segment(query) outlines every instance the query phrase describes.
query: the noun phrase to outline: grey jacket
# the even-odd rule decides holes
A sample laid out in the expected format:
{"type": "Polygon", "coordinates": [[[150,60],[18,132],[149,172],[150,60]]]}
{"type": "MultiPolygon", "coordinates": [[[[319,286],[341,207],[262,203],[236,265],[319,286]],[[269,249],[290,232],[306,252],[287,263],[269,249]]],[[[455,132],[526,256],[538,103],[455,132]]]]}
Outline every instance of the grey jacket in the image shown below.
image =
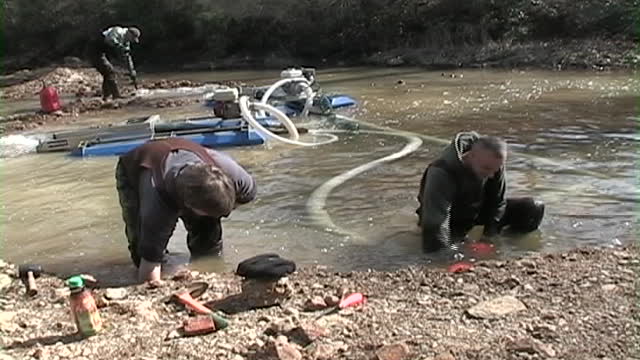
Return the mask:
{"type": "Polygon", "coordinates": [[[457,134],[450,144],[445,148],[438,159],[429,165],[423,175],[418,196],[420,206],[417,211],[422,232],[423,243],[427,250],[436,250],[442,247],[450,247],[457,241],[462,240],[474,225],[484,225],[484,234],[492,237],[497,231],[497,226],[504,213],[506,205],[506,182],[503,167],[493,177],[483,180],[478,178],[473,172],[462,163],[461,157],[480,136],[475,132],[462,132],[457,134]]]}

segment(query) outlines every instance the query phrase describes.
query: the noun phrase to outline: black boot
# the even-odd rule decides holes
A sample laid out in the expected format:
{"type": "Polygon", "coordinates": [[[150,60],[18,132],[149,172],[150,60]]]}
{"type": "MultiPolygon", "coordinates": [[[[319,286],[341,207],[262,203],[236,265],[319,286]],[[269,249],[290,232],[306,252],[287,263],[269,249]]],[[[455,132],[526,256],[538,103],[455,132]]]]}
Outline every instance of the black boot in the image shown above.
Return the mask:
{"type": "Polygon", "coordinates": [[[114,100],[115,99],[121,98],[116,80],[114,79],[107,79],[106,82],[108,91],[108,95],[106,96],[112,96],[114,100]]]}
{"type": "Polygon", "coordinates": [[[508,198],[505,213],[499,225],[500,229],[508,227],[509,231],[520,233],[528,233],[537,230],[544,216],[545,204],[541,201],[537,201],[530,197],[526,197],[522,198],[508,198]]]}
{"type": "Polygon", "coordinates": [[[102,87],[102,97],[103,101],[106,101],[110,95],[110,91],[109,86],[107,80],[103,78],[102,87]]]}

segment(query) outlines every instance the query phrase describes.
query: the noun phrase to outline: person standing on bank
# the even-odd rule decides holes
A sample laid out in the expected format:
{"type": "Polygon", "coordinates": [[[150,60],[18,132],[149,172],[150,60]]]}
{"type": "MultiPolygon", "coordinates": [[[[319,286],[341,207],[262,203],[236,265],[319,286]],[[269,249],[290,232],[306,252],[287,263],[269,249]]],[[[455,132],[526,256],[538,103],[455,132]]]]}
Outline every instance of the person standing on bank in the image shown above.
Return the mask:
{"type": "Polygon", "coordinates": [[[137,76],[131,55],[131,43],[139,43],[139,38],[141,34],[140,30],[135,27],[128,27],[112,26],[100,33],[93,41],[91,48],[90,60],[92,64],[101,75],[103,79],[102,84],[102,98],[106,101],[110,96],[114,99],[121,98],[116,79],[116,71],[110,58],[114,58],[118,57],[122,58],[128,69],[129,76],[135,85],[137,76]]]}
{"type": "Polygon", "coordinates": [[[426,252],[434,252],[443,248],[452,251],[455,255],[459,255],[459,243],[464,242],[467,234],[474,225],[483,225],[483,240],[487,240],[507,228],[514,232],[524,233],[536,230],[541,223],[544,213],[544,204],[531,198],[506,198],[506,183],[504,166],[507,158],[507,143],[498,137],[482,136],[475,132],[462,132],[457,134],[451,143],[445,148],[440,157],[429,165],[422,176],[418,196],[419,207],[416,211],[422,232],[423,246],[426,252]]]}
{"type": "Polygon", "coordinates": [[[116,184],[132,261],[138,268],[138,281],[160,281],[162,264],[165,258],[166,248],[180,217],[188,231],[187,244],[192,256],[222,253],[222,232],[221,217],[227,217],[238,205],[248,203],[255,198],[257,188],[253,177],[229,156],[180,137],[150,141],[121,156],[116,167],[116,184]]]}

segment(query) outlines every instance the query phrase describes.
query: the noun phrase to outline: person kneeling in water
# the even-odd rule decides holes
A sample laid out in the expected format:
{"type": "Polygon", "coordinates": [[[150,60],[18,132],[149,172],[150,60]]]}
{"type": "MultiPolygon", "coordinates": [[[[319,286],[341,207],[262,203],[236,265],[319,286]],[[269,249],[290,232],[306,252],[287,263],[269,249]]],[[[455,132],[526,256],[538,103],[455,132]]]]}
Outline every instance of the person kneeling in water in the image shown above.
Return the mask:
{"type": "Polygon", "coordinates": [[[166,249],[179,217],[188,231],[187,244],[192,255],[219,254],[222,249],[222,232],[221,217],[227,217],[239,205],[252,201],[256,194],[256,185],[253,177],[227,155],[204,147],[188,140],[179,137],[150,141],[121,156],[116,167],[116,183],[132,260],[137,267],[139,281],[160,281],[161,265],[165,259],[166,249]]]}
{"type": "Polygon", "coordinates": [[[504,168],[507,156],[507,143],[498,137],[482,136],[475,132],[462,132],[457,134],[437,159],[428,166],[422,177],[418,197],[419,207],[416,211],[422,232],[423,247],[426,252],[433,252],[444,248],[459,255],[459,243],[464,241],[468,232],[476,225],[484,225],[483,238],[491,238],[508,227],[510,231],[524,233],[534,231],[540,226],[544,213],[544,204],[529,197],[505,199],[506,187],[504,168]]]}

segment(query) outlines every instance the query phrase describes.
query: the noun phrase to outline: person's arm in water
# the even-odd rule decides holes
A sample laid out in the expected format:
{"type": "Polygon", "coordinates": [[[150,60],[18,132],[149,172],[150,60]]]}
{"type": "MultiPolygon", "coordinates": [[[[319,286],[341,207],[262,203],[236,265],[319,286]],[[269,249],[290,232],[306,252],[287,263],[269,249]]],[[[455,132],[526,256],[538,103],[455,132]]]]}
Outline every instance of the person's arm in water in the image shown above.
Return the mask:
{"type": "Polygon", "coordinates": [[[483,237],[487,238],[492,237],[498,234],[500,230],[498,226],[499,223],[504,214],[506,206],[506,183],[504,165],[499,171],[494,174],[494,176],[488,179],[483,190],[485,191],[481,222],[484,226],[483,237]]]}
{"type": "Polygon", "coordinates": [[[454,193],[454,186],[446,171],[436,167],[431,167],[427,173],[422,193],[421,216],[421,224],[423,245],[426,251],[435,251],[441,248],[452,249],[453,243],[451,236],[450,221],[451,209],[454,193]]]}
{"type": "Polygon", "coordinates": [[[156,281],[160,280],[161,272],[161,267],[165,254],[165,250],[172,235],[178,220],[178,211],[166,205],[153,185],[150,171],[144,171],[141,177],[140,192],[140,215],[139,222],[140,235],[137,250],[141,260],[138,272],[138,278],[140,282],[151,281],[156,281]]]}

